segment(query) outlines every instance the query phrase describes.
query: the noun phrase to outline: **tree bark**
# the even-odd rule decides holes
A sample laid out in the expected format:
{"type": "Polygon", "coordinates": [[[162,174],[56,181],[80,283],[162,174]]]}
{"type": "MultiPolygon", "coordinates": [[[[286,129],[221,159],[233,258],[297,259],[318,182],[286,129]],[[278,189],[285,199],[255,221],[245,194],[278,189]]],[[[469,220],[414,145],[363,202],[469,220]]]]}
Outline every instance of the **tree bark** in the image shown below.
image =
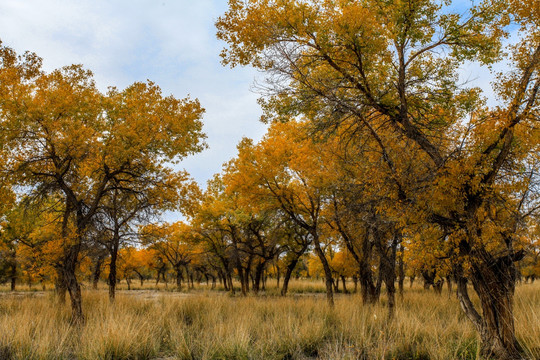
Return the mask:
{"type": "Polygon", "coordinates": [[[281,290],[281,296],[285,296],[287,294],[289,282],[293,272],[299,260],[299,256],[298,256],[294,258],[293,259],[287,266],[286,272],[284,276],[282,289],[281,290]]]}
{"type": "Polygon", "coordinates": [[[82,299],[80,285],[77,279],[75,271],[81,244],[80,241],[80,235],[78,235],[75,245],[68,246],[64,254],[62,265],[63,276],[67,290],[70,296],[72,313],[71,323],[75,325],[82,325],[85,321],[82,308],[82,299]]]}
{"type": "Polygon", "coordinates": [[[405,275],[404,264],[404,255],[403,253],[404,249],[402,245],[400,244],[399,248],[398,257],[398,289],[399,295],[401,299],[403,298],[404,288],[405,275]]]}
{"type": "Polygon", "coordinates": [[[117,278],[117,265],[118,247],[113,245],[110,253],[111,257],[109,268],[108,284],[109,296],[109,300],[111,303],[115,301],[116,290],[117,278]]]}
{"type": "Polygon", "coordinates": [[[332,290],[333,285],[333,281],[332,272],[328,262],[324,253],[321,248],[318,235],[315,230],[312,234],[316,252],[323,266],[324,271],[325,275],[325,279],[327,302],[332,308],[334,305],[333,288],[332,290]]]}
{"type": "Polygon", "coordinates": [[[461,275],[457,277],[457,293],[462,309],[475,326],[480,335],[481,343],[481,355],[486,358],[493,358],[501,360],[509,360],[524,359],[522,349],[515,336],[513,309],[513,300],[515,280],[514,268],[511,260],[506,261],[476,262],[473,266],[471,277],[473,287],[480,299],[482,315],[478,313],[468,295],[467,280],[461,275]]]}
{"type": "Polygon", "coordinates": [[[175,266],[174,269],[175,269],[176,279],[177,291],[181,291],[182,285],[182,271],[180,266],[175,266]]]}
{"type": "Polygon", "coordinates": [[[346,284],[346,280],[345,276],[341,276],[342,283],[343,287],[343,292],[346,294],[350,293],[349,292],[347,289],[346,284]]]}
{"type": "Polygon", "coordinates": [[[369,242],[369,235],[366,230],[366,233],[362,240],[362,250],[359,264],[359,280],[362,299],[363,304],[374,304],[378,302],[379,298],[379,293],[373,279],[373,272],[370,263],[372,251],[371,245],[369,242]]]}
{"type": "Polygon", "coordinates": [[[67,287],[63,272],[61,265],[57,265],[56,270],[55,291],[56,298],[59,304],[65,304],[66,301],[67,287]]]}
{"type": "Polygon", "coordinates": [[[380,271],[383,275],[383,279],[386,286],[387,293],[388,307],[388,317],[389,319],[393,318],[394,314],[395,304],[395,291],[396,269],[396,262],[397,248],[399,241],[400,243],[399,235],[395,234],[392,241],[391,245],[387,252],[382,245],[383,241],[379,241],[379,247],[381,259],[380,266],[380,271]]]}
{"type": "Polygon", "coordinates": [[[98,285],[101,273],[101,268],[103,261],[104,260],[102,256],[99,256],[94,266],[94,269],[92,273],[92,287],[95,291],[98,287],[98,285]]]}
{"type": "Polygon", "coordinates": [[[255,294],[259,294],[258,293],[260,289],[262,279],[265,263],[265,261],[262,261],[257,264],[255,271],[255,274],[253,290],[255,294]]]}
{"type": "Polygon", "coordinates": [[[10,265],[10,291],[14,291],[16,290],[17,270],[17,265],[15,260],[14,258],[10,265]]]}

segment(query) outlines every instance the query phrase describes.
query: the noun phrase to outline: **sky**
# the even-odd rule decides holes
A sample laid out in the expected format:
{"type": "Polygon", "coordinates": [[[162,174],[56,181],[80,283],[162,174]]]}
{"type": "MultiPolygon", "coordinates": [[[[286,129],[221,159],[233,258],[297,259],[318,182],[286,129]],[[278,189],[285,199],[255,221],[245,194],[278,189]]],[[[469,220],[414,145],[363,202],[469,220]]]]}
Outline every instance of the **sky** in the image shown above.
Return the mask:
{"type": "Polygon", "coordinates": [[[258,141],[266,131],[266,126],[259,121],[261,110],[257,103],[258,94],[251,90],[254,79],[261,75],[251,68],[229,68],[221,65],[219,54],[225,44],[217,40],[214,23],[227,9],[227,0],[116,0],[112,1],[96,0],[0,0],[0,38],[4,44],[21,53],[28,50],[36,53],[43,58],[44,69],[48,71],[67,65],[82,64],[94,73],[97,86],[104,92],[109,85],[123,88],[136,81],[152,80],[161,87],[164,95],[172,94],[178,98],[190,97],[199,99],[206,111],[203,121],[209,149],[186,159],[180,164],[204,187],[207,180],[220,171],[222,164],[236,155],[236,145],[244,135],[258,141]]]}

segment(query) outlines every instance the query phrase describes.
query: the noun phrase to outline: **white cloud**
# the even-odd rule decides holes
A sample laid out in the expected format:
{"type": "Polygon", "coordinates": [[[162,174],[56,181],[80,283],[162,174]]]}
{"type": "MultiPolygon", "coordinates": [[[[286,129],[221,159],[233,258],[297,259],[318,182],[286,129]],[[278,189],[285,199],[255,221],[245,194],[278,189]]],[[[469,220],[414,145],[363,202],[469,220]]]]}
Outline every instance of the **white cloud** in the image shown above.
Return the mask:
{"type": "Polygon", "coordinates": [[[44,58],[44,67],[49,70],[74,63],[80,63],[94,72],[97,85],[103,90],[112,85],[122,88],[133,82],[149,79],[161,86],[165,94],[172,94],[180,98],[190,95],[200,99],[202,106],[206,108],[204,122],[210,148],[202,153],[186,160],[182,164],[202,185],[215,173],[221,171],[221,164],[235,155],[237,142],[244,136],[260,138],[266,127],[258,121],[260,110],[256,102],[257,95],[253,94],[249,89],[256,72],[251,69],[229,69],[221,66],[219,56],[222,45],[215,37],[214,21],[226,10],[226,2],[219,0],[179,0],[173,1],[137,0],[109,1],[71,0],[3,0],[0,4],[0,38],[4,43],[20,52],[27,50],[33,51],[44,58]]]}

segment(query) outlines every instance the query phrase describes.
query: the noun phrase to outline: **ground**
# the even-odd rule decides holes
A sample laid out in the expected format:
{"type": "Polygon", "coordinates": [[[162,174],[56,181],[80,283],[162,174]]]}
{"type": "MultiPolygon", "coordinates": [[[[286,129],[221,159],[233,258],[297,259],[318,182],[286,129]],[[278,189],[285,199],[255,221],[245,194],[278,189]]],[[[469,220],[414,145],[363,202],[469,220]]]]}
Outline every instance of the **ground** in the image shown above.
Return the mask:
{"type": "MultiPolygon", "coordinates": [[[[335,309],[326,306],[323,282],[302,280],[291,283],[291,295],[284,298],[277,295],[277,289],[268,286],[268,291],[258,296],[231,296],[223,291],[210,290],[204,283],[189,291],[175,292],[173,287],[154,289],[154,284],[128,291],[121,285],[115,305],[109,303],[104,283],[97,291],[85,286],[83,297],[87,321],[85,326],[80,328],[69,327],[69,305],[58,305],[51,290],[19,291],[12,293],[5,288],[0,288],[0,359],[468,359],[477,359],[478,338],[469,322],[461,313],[455,296],[445,291],[440,295],[422,289],[421,284],[405,290],[404,299],[398,300],[395,319],[387,321],[384,299],[377,306],[363,306],[358,295],[337,295],[335,309]]],[[[532,357],[540,359],[540,283],[518,285],[516,297],[516,328],[519,339],[532,357]]]]}

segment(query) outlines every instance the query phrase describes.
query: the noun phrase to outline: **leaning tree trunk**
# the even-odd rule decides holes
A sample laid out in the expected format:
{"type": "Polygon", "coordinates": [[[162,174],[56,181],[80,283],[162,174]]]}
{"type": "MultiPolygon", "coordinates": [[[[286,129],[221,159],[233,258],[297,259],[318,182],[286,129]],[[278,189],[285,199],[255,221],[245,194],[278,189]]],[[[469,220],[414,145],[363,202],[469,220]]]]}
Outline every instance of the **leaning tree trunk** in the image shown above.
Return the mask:
{"type": "Polygon", "coordinates": [[[67,247],[64,253],[64,257],[62,263],[62,270],[63,276],[67,290],[70,296],[72,313],[71,323],[75,325],[80,325],[84,323],[84,317],[82,307],[82,298],[80,285],[76,276],[76,268],[81,245],[80,240],[80,234],[75,244],[67,247]]]}
{"type": "Polygon", "coordinates": [[[313,234],[314,243],[316,252],[323,266],[325,277],[326,292],[327,300],[328,304],[333,307],[334,306],[333,289],[333,281],[332,272],[328,262],[324,253],[321,248],[318,236],[318,234],[314,233],[313,234]]]}
{"type": "Polygon", "coordinates": [[[470,277],[475,291],[479,297],[482,310],[482,316],[477,312],[468,295],[467,280],[461,275],[457,277],[457,291],[461,306],[468,318],[472,321],[480,335],[481,343],[481,355],[487,358],[492,358],[504,360],[524,359],[522,349],[515,336],[513,309],[513,301],[515,281],[515,270],[511,259],[507,258],[489,262],[483,261],[474,263],[470,277]]]}
{"type": "MultiPolygon", "coordinates": [[[[302,247],[300,251],[294,252],[295,255],[291,261],[287,266],[287,268],[286,272],[284,276],[283,286],[281,290],[281,296],[285,296],[287,293],[290,280],[291,276],[299,261],[300,257],[304,254],[308,247],[308,243],[305,243],[302,247]]],[[[279,282],[280,274],[279,267],[276,265],[278,269],[278,289],[279,287],[279,282]]]]}
{"type": "Polygon", "coordinates": [[[281,296],[285,296],[287,293],[290,279],[295,267],[298,262],[298,259],[294,259],[291,263],[288,264],[284,277],[281,292],[281,296]]]}

